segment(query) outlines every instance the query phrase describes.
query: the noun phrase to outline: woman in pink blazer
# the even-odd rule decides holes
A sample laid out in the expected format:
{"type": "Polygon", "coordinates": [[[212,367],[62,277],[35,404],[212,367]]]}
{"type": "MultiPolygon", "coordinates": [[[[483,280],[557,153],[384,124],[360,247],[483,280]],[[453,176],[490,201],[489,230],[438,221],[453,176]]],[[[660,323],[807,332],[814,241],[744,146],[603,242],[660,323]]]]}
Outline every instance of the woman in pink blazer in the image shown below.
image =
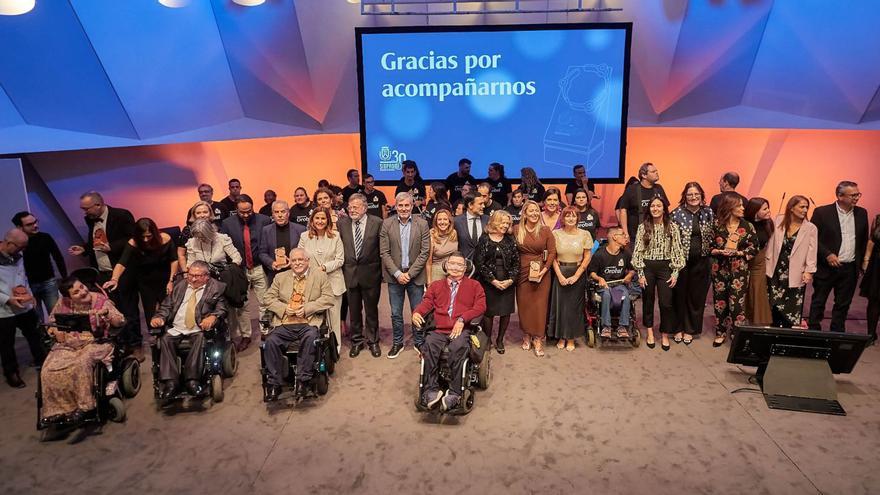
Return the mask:
{"type": "Polygon", "coordinates": [[[810,203],[805,196],[795,195],[787,203],[784,215],[777,218],[775,229],[766,249],[766,274],[768,278],[768,293],[774,327],[806,327],[801,323],[805,289],[806,284],[811,282],[816,271],[817,245],[817,227],[806,219],[810,203]]]}

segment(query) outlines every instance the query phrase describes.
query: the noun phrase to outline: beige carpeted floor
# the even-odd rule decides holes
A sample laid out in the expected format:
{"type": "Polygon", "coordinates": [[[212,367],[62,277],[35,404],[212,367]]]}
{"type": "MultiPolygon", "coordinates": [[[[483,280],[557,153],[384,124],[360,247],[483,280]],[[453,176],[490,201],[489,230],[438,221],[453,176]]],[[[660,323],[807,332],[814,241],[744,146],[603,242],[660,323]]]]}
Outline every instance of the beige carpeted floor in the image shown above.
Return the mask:
{"type": "MultiPolygon", "coordinates": [[[[475,410],[468,416],[441,421],[413,410],[419,364],[410,346],[397,360],[374,359],[367,353],[352,361],[345,350],[327,397],[297,408],[277,407],[270,411],[261,401],[258,349],[254,346],[242,355],[239,376],[227,382],[224,403],[170,414],[156,411],[147,365],[143,369],[144,389],[128,404],[128,420],[85,435],[77,433],[43,444],[35,428],[34,369],[23,368],[28,388],[15,390],[0,384],[0,493],[276,493],[494,493],[809,494],[880,494],[876,457],[880,449],[880,349],[870,347],[852,374],[836,377],[840,399],[849,416],[843,417],[769,410],[760,394],[729,392],[748,385],[749,370],[726,364],[727,347],[713,350],[709,331],[691,346],[676,345],[667,353],[658,349],[591,349],[581,346],[571,353],[551,348],[543,360],[516,348],[520,335],[514,320],[508,340],[508,354],[492,356],[493,379],[489,390],[477,394],[475,410]]],[[[383,351],[390,340],[388,302],[382,294],[383,351]]],[[[856,298],[851,318],[864,318],[864,299],[856,298]]],[[[850,321],[851,331],[864,332],[864,319],[850,321]]],[[[26,362],[26,346],[19,342],[19,354],[26,362]]]]}

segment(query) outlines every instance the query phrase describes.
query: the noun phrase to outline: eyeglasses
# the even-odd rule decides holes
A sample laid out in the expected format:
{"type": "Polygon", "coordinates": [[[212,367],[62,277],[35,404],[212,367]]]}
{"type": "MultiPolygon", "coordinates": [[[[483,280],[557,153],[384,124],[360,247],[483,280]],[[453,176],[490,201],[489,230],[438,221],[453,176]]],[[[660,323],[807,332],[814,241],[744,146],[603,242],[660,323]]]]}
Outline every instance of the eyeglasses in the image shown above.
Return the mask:
{"type": "Polygon", "coordinates": [[[844,194],[843,196],[849,197],[853,199],[859,199],[864,194],[860,193],[855,193],[851,194],[844,194]]]}

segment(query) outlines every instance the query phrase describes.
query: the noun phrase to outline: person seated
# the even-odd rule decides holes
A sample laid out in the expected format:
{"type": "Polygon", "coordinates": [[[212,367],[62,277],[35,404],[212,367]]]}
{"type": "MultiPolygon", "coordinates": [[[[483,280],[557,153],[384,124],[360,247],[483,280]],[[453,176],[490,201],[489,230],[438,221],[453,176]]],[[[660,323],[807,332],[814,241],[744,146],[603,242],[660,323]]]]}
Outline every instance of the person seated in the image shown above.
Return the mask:
{"type": "Polygon", "coordinates": [[[445,266],[446,278],[432,283],[428,288],[421,302],[413,312],[411,322],[420,329],[425,322],[425,315],[433,311],[435,329],[426,336],[425,342],[420,350],[424,360],[424,373],[426,380],[423,401],[430,410],[440,404],[444,412],[455,408],[460,404],[462,385],[462,368],[469,349],[471,332],[467,326],[473,320],[482,318],[486,310],[486,302],[484,289],[478,281],[465,277],[466,259],[460,252],[455,252],[448,257],[445,266]],[[449,365],[452,377],[449,389],[445,395],[439,390],[438,375],[439,358],[445,347],[449,349],[449,365]]]}
{"type": "Polygon", "coordinates": [[[629,338],[628,329],[630,322],[630,310],[629,285],[635,273],[631,263],[631,255],[624,247],[627,239],[624,230],[619,227],[614,227],[608,230],[608,240],[606,245],[598,249],[590,261],[587,269],[590,276],[600,287],[601,305],[601,337],[611,337],[612,333],[611,324],[611,309],[613,300],[621,300],[619,323],[616,332],[618,338],[629,338]],[[622,281],[611,288],[609,284],[617,281],[622,281]]]}
{"type": "Polygon", "coordinates": [[[77,332],[60,330],[51,325],[47,332],[56,340],[40,370],[43,405],[41,414],[44,422],[49,423],[61,420],[76,422],[82,420],[85,413],[95,409],[97,405],[93,387],[93,369],[99,361],[111,367],[114,346],[110,343],[96,341],[96,338],[107,338],[110,334],[110,329],[123,327],[125,321],[123,316],[105,295],[91,291],[75,276],[68,276],[59,283],[59,291],[62,296],[50,313],[49,324],[53,325],[58,314],[88,314],[91,326],[90,331],[77,332]]]}
{"type": "Polygon", "coordinates": [[[309,268],[309,255],[304,248],[293,248],[289,256],[290,270],[282,271],[276,275],[271,286],[267,292],[264,303],[272,314],[272,329],[267,338],[264,347],[264,359],[268,374],[267,400],[276,401],[282,391],[284,367],[284,354],[288,345],[292,342],[299,342],[297,365],[298,394],[302,397],[310,394],[316,355],[315,341],[319,335],[318,328],[321,324],[324,312],[332,308],[335,302],[335,297],[328,277],[322,270],[309,268]]]}
{"type": "Polygon", "coordinates": [[[191,348],[186,358],[183,374],[188,392],[196,397],[202,396],[205,390],[202,381],[205,360],[204,351],[205,340],[203,332],[210,330],[228,313],[228,305],[224,296],[225,284],[209,277],[209,266],[206,262],[197,260],[192,262],[184,278],[177,281],[169,295],[163,300],[150,323],[150,327],[157,328],[167,325],[167,331],[159,338],[160,360],[160,398],[167,399],[175,396],[181,374],[177,356],[177,349],[182,341],[189,340],[191,348]]]}

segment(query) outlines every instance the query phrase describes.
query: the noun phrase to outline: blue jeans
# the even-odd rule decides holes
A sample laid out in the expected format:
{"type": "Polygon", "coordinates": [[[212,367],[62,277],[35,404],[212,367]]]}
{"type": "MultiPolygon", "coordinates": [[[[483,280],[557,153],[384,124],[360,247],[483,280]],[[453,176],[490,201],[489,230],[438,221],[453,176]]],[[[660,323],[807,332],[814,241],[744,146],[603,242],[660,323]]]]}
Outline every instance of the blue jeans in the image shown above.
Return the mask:
{"type": "Polygon", "coordinates": [[[36,301],[35,310],[39,318],[40,322],[44,321],[43,311],[40,307],[40,302],[44,306],[47,314],[50,314],[60,297],[57,281],[54,277],[42,282],[30,284],[30,288],[36,301]]]}
{"type": "MultiPolygon", "coordinates": [[[[602,327],[611,327],[611,307],[612,303],[611,298],[611,289],[601,289],[600,294],[602,299],[601,306],[601,321],[602,327]]],[[[622,287],[626,292],[625,297],[623,297],[619,318],[619,326],[628,327],[630,323],[630,307],[631,303],[629,295],[629,287],[622,287]]]]}
{"type": "MultiPolygon", "coordinates": [[[[391,309],[391,313],[393,336],[393,344],[402,346],[404,343],[404,322],[403,313],[404,297],[408,295],[411,312],[418,306],[422,300],[424,293],[424,286],[411,282],[405,285],[395,283],[388,283],[388,290],[391,309]]],[[[424,335],[419,331],[413,330],[413,339],[416,347],[420,347],[424,342],[424,335]]]]}

